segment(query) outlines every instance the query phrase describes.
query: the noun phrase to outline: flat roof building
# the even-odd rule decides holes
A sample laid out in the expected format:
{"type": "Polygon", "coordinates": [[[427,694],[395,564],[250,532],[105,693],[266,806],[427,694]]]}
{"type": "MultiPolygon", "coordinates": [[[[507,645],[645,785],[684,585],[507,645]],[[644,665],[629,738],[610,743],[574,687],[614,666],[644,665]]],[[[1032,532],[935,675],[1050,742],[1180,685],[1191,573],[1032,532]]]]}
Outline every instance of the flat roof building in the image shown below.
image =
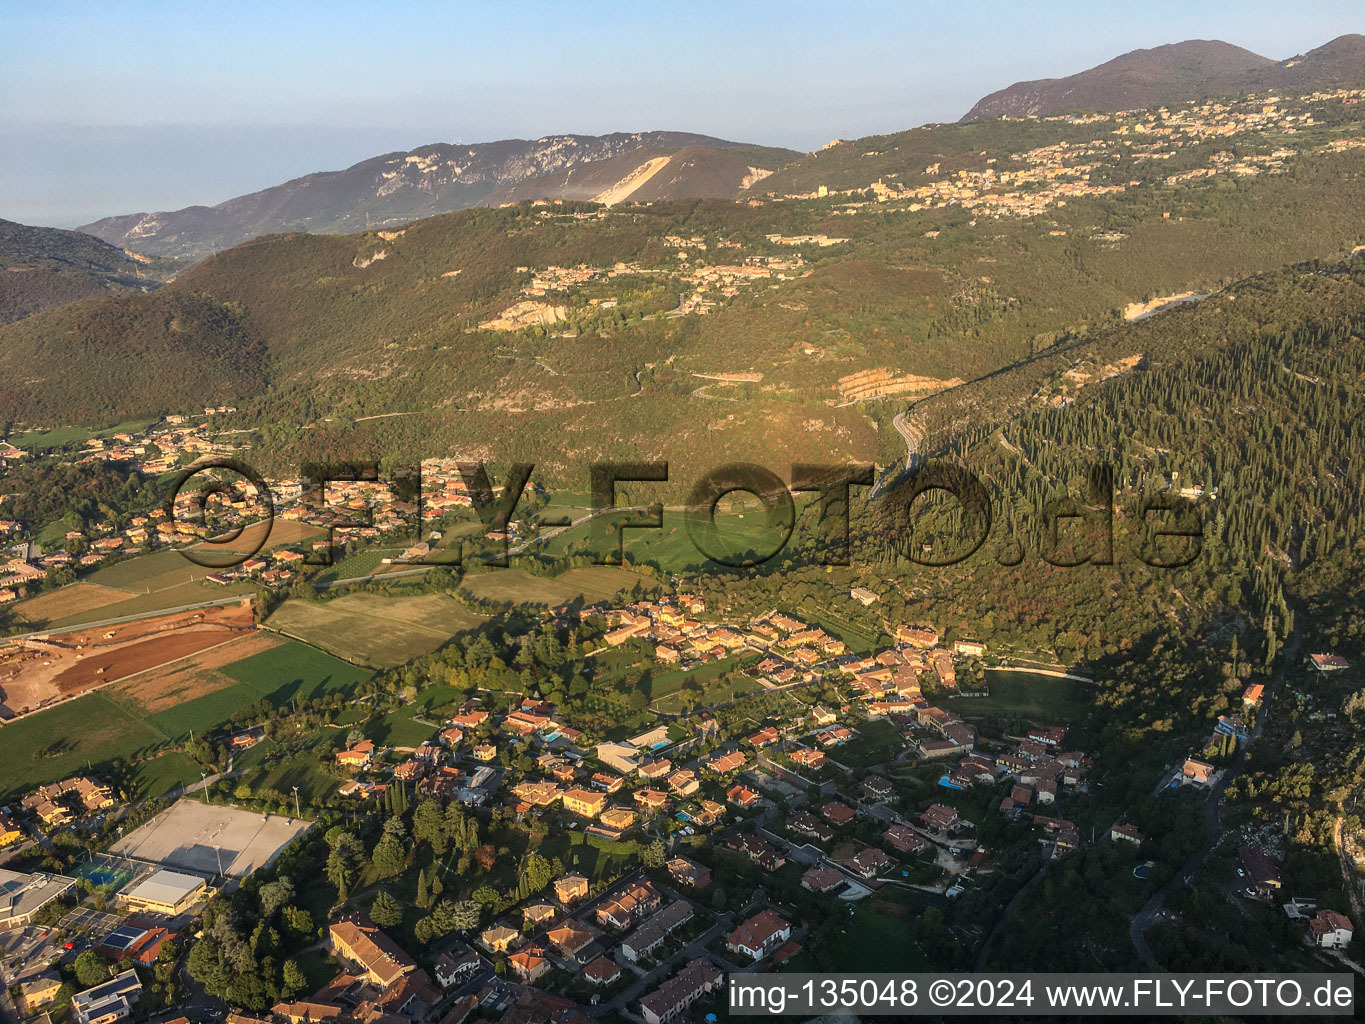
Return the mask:
{"type": "Polygon", "coordinates": [[[38,911],[76,885],[76,879],[66,876],[40,872],[28,874],[0,868],[0,929],[18,928],[29,924],[38,911]]]}
{"type": "Polygon", "coordinates": [[[131,910],[173,917],[186,912],[206,893],[208,887],[204,879],[198,876],[163,869],[156,872],[120,895],[119,900],[131,910]]]}

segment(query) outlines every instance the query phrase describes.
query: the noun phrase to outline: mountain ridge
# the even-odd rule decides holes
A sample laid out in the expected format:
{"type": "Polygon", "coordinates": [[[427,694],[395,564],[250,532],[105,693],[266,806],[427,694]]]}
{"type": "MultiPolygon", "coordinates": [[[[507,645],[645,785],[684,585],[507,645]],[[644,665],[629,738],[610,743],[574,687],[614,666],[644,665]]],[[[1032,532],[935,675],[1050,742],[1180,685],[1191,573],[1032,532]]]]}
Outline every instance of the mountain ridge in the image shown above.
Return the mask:
{"type": "Polygon", "coordinates": [[[1365,35],[1346,34],[1306,52],[1279,62],[1221,40],[1192,40],[1130,51],[1103,63],[1068,76],[1018,82],[984,96],[959,120],[963,123],[1004,116],[1037,116],[1084,109],[1104,111],[1141,108],[1226,94],[1280,88],[1309,89],[1365,78],[1365,35]]]}
{"type": "MultiPolygon", "coordinates": [[[[713,153],[750,148],[741,143],[685,132],[653,131],[589,136],[565,134],[464,145],[436,143],[368,158],[341,170],[316,172],[210,206],[190,206],[180,210],[121,215],[97,220],[78,229],[114,245],[133,245],[157,255],[199,258],[262,235],[295,231],[342,233],[391,226],[478,205],[492,195],[548,175],[552,177],[639,150],[670,154],[699,146],[713,153]]],[[[773,154],[799,155],[791,151],[770,150],[773,154]]],[[[556,196],[524,195],[520,198],[552,198],[556,196]]]]}

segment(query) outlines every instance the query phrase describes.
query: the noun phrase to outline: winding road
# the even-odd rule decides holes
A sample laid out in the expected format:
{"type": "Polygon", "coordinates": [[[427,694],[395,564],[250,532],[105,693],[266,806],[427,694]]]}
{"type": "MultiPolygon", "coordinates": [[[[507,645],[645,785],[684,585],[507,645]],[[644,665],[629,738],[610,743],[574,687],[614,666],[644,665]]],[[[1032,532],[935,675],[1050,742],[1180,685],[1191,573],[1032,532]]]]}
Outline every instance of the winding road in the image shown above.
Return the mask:
{"type": "Polygon", "coordinates": [[[907,451],[903,466],[898,470],[898,462],[894,462],[885,468],[869,495],[870,498],[875,498],[883,491],[898,483],[905,475],[914,471],[917,467],[921,457],[920,452],[923,436],[906,422],[906,415],[914,408],[911,406],[896,415],[892,422],[893,427],[905,442],[907,451]]]}

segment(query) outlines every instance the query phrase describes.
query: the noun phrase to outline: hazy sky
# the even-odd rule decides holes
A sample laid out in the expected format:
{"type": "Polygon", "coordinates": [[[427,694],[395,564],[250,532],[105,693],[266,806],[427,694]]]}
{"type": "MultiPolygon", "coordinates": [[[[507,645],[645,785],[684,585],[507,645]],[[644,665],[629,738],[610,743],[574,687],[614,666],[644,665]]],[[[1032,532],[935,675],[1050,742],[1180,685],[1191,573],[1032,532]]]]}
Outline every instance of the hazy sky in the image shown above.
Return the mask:
{"type": "Polygon", "coordinates": [[[1169,0],[999,3],[769,2],[489,4],[370,2],[90,3],[0,1],[0,218],[69,227],[106,215],[214,203],[309,172],[343,167],[374,154],[436,142],[655,129],[685,130],[808,151],[831,139],[894,131],[929,121],[957,120],[982,95],[1018,80],[1071,74],[1132,49],[1193,38],[1220,38],[1279,60],[1365,26],[1360,0],[1284,3],[1169,0]]]}

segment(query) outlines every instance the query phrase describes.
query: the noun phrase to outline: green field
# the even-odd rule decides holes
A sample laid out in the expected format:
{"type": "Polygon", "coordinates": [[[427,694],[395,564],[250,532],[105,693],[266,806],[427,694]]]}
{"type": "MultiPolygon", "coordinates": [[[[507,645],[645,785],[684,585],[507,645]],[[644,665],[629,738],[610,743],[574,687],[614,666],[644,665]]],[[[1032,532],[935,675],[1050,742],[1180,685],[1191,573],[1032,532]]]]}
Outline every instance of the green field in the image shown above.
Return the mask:
{"type": "MultiPolygon", "coordinates": [[[[168,740],[208,731],[242,707],[266,696],[278,705],[296,696],[305,699],[331,692],[349,692],[372,674],[299,642],[289,642],[221,669],[240,684],[196,698],[169,710],[144,717],[136,704],[116,698],[109,690],[96,691],[0,727],[0,795],[15,795],[40,783],[91,769],[116,758],[137,761],[168,740]]],[[[155,795],[198,778],[198,768],[184,755],[169,755],[141,761],[135,768],[135,782],[142,796],[155,795]]]]}
{"type": "Polygon", "coordinates": [[[303,643],[292,641],[225,667],[220,671],[254,690],[257,698],[265,696],[278,705],[295,698],[310,699],[334,692],[349,692],[373,674],[368,670],[351,665],[303,643]]]}
{"type": "Polygon", "coordinates": [[[302,639],[353,663],[379,668],[394,667],[438,648],[455,635],[477,627],[485,619],[469,611],[448,595],[436,594],[406,597],[390,597],[367,593],[353,593],[327,601],[287,600],[268,618],[267,627],[302,639]]]}
{"type": "Polygon", "coordinates": [[[605,600],[624,590],[630,590],[644,578],[625,569],[607,566],[570,569],[556,577],[534,576],[516,568],[496,569],[466,575],[460,588],[470,595],[487,601],[517,605],[536,604],[552,607],[578,600],[593,602],[605,600]]]}
{"type": "Polygon", "coordinates": [[[165,741],[166,737],[101,692],[94,692],[0,727],[0,793],[16,795],[38,784],[87,770],[87,766],[118,757],[131,758],[165,741]]]}
{"type": "Polygon", "coordinates": [[[1008,670],[990,670],[984,674],[991,695],[983,698],[957,698],[947,703],[949,709],[965,717],[979,717],[989,715],[1014,715],[1029,719],[1037,724],[1074,724],[1086,718],[1092,707],[1093,685],[1024,671],[1008,670]]]}
{"type": "Polygon", "coordinates": [[[142,420],[120,424],[100,430],[78,427],[65,427],[43,432],[33,432],[10,438],[9,442],[18,448],[30,451],[35,451],[83,443],[94,437],[106,438],[115,433],[141,434],[155,420],[142,420]]]}
{"type": "Polygon", "coordinates": [[[342,558],[315,578],[315,583],[329,583],[362,578],[367,576],[405,569],[415,568],[413,566],[384,564],[383,559],[399,556],[403,549],[399,548],[372,548],[363,550],[342,558]]]}
{"type": "MultiPolygon", "coordinates": [[[[683,513],[665,509],[661,528],[627,528],[624,532],[623,555],[631,564],[651,564],[669,572],[682,572],[717,567],[707,554],[717,554],[729,561],[741,558],[751,551],[758,556],[770,554],[781,541],[785,532],[780,524],[774,525],[762,509],[754,508],[739,512],[722,512],[715,517],[714,525],[703,528],[699,547],[689,533],[683,513]]],[[[572,554],[592,554],[600,557],[615,553],[615,532],[608,533],[604,540],[596,535],[606,521],[605,517],[597,522],[585,524],[556,536],[542,549],[545,554],[556,557],[572,554]]],[[[797,504],[797,520],[791,537],[796,540],[806,528],[802,503],[797,504]]]]}
{"type": "Polygon", "coordinates": [[[889,886],[875,897],[853,904],[853,913],[848,915],[848,923],[836,946],[839,963],[835,969],[841,971],[894,972],[929,970],[931,963],[910,936],[910,918],[923,910],[918,901],[889,886]]]}

